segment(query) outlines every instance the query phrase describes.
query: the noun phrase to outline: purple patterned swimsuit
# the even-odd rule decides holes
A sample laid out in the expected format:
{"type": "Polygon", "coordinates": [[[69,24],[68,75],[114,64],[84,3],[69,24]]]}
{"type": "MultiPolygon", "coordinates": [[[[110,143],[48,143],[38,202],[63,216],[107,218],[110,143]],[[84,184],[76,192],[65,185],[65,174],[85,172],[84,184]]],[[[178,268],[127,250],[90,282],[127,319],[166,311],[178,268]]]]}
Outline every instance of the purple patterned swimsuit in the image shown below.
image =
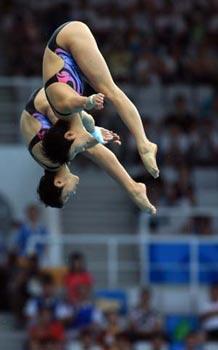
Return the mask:
{"type": "Polygon", "coordinates": [[[56,75],[58,82],[65,83],[71,86],[75,91],[81,95],[83,94],[84,88],[84,82],[81,75],[79,68],[72,56],[71,54],[60,48],[56,48],[55,52],[59,57],[63,59],[64,63],[64,66],[56,75]]]}
{"type": "Polygon", "coordinates": [[[48,118],[48,117],[39,112],[36,112],[32,114],[33,117],[40,122],[41,126],[41,127],[38,133],[37,134],[40,140],[41,141],[44,137],[44,136],[48,130],[52,127],[52,123],[51,122],[48,118]]]}
{"type": "MultiPolygon", "coordinates": [[[[56,39],[58,34],[69,22],[64,24],[56,30],[50,39],[48,43],[48,48],[52,51],[63,60],[64,64],[63,68],[48,80],[45,84],[45,93],[47,88],[47,87],[57,82],[64,83],[72,87],[78,94],[82,95],[84,90],[84,77],[80,69],[72,55],[57,44],[56,39]]],[[[68,116],[72,113],[64,113],[57,111],[55,107],[51,104],[47,94],[47,98],[54,112],[59,113],[57,114],[64,116],[68,116]]]]}
{"type": "Polygon", "coordinates": [[[28,149],[31,155],[41,166],[47,170],[52,171],[57,171],[59,168],[59,166],[50,166],[46,165],[37,159],[32,150],[35,145],[41,141],[42,141],[46,133],[52,126],[52,124],[48,117],[37,110],[34,103],[36,97],[40,89],[38,89],[31,95],[25,107],[25,110],[33,117],[37,120],[39,121],[41,127],[37,134],[32,139],[29,144],[28,149]]]}

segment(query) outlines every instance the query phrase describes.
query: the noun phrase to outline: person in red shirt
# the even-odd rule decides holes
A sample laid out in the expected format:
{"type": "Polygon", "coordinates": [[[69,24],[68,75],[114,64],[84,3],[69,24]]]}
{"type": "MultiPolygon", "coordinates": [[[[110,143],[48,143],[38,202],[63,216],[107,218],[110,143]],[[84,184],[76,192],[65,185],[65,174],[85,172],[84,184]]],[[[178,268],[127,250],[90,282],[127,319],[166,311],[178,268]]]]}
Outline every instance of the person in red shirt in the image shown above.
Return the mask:
{"type": "Polygon", "coordinates": [[[91,289],[93,285],[93,278],[91,274],[87,271],[85,267],[85,263],[83,255],[81,253],[75,252],[70,255],[69,260],[69,271],[66,276],[65,281],[65,285],[67,292],[68,301],[73,304],[76,304],[80,299],[80,295],[81,287],[86,287],[89,289],[91,289]]]}
{"type": "Polygon", "coordinates": [[[29,329],[29,350],[63,350],[64,344],[64,329],[62,324],[58,321],[52,318],[52,312],[49,308],[43,307],[39,313],[37,322],[29,329]]]}

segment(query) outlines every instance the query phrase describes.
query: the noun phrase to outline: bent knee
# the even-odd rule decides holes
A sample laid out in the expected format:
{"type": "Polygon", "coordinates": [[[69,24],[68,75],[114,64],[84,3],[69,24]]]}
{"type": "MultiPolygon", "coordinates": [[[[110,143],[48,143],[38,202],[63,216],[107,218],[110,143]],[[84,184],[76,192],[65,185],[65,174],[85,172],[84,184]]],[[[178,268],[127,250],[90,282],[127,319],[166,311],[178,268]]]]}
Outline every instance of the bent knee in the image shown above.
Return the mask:
{"type": "Polygon", "coordinates": [[[59,112],[60,112],[60,114],[70,113],[72,111],[72,107],[70,103],[70,99],[68,97],[64,97],[64,98],[56,100],[54,104],[53,105],[56,111],[59,112]]]}
{"type": "Polygon", "coordinates": [[[81,21],[74,21],[70,23],[72,24],[74,29],[81,31],[79,32],[90,31],[90,29],[87,24],[81,21]]]}

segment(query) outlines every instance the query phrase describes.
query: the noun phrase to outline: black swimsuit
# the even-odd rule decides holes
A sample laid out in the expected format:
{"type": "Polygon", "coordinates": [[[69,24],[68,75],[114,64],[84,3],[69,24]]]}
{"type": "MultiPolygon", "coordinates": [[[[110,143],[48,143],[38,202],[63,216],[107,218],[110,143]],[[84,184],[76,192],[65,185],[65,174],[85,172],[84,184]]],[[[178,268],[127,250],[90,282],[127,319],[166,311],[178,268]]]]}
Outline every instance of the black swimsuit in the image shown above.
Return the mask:
{"type": "MultiPolygon", "coordinates": [[[[72,87],[78,94],[82,95],[84,90],[84,83],[85,79],[76,62],[71,54],[63,49],[58,45],[56,40],[59,33],[64,27],[70,23],[69,21],[58,28],[53,34],[48,43],[48,48],[63,60],[64,64],[63,68],[50,78],[45,84],[45,93],[47,88],[47,87],[57,82],[64,83],[72,87]]],[[[51,103],[48,97],[46,93],[46,95],[48,100],[53,111],[63,116],[69,116],[73,113],[64,113],[57,111],[55,107],[51,103]]]]}
{"type": "Polygon", "coordinates": [[[47,170],[52,171],[57,171],[59,168],[59,166],[49,166],[43,163],[37,159],[32,150],[35,145],[41,141],[42,141],[45,135],[52,126],[52,124],[48,118],[48,117],[43,114],[36,109],[35,106],[34,101],[38,93],[41,89],[42,88],[39,88],[31,95],[25,107],[25,110],[34,118],[40,122],[41,126],[40,130],[38,132],[32,139],[29,144],[28,149],[31,155],[34,159],[37,162],[44,168],[47,170]]]}

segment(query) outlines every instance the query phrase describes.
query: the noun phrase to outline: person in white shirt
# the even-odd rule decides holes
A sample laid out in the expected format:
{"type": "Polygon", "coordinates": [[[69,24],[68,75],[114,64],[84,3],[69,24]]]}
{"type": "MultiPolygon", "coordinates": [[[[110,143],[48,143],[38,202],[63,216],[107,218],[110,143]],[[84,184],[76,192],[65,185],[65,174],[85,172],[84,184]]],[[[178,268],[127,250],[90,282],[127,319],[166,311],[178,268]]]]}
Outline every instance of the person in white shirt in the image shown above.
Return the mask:
{"type": "Polygon", "coordinates": [[[205,331],[207,340],[210,341],[218,341],[218,284],[215,284],[211,286],[210,291],[210,296],[208,301],[204,302],[200,308],[200,318],[202,329],[205,331]]]}

